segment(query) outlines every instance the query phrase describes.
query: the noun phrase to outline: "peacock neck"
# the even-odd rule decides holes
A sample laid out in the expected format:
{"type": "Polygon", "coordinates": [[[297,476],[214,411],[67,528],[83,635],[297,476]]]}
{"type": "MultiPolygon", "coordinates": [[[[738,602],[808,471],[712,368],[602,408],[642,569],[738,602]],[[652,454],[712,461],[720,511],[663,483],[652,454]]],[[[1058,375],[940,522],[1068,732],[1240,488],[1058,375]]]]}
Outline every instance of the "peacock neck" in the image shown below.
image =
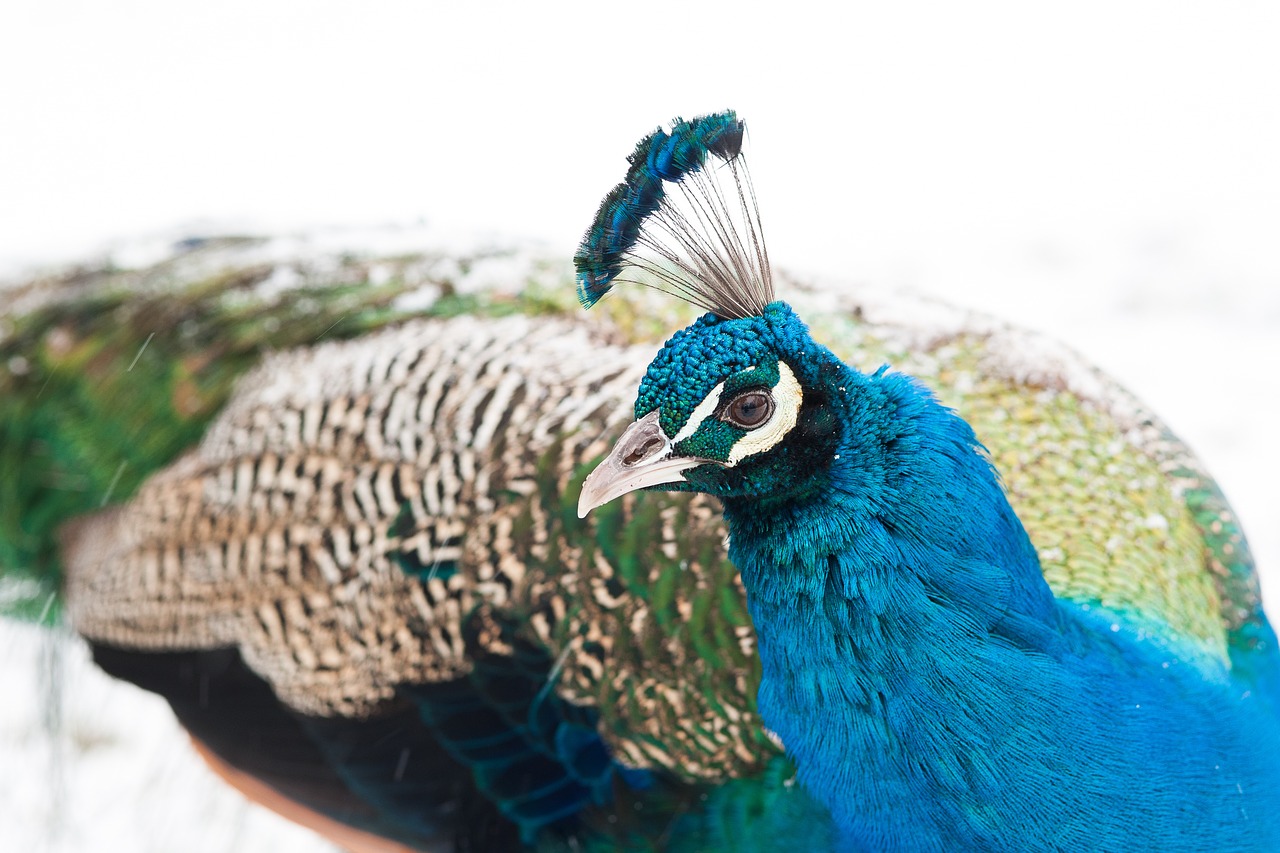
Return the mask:
{"type": "MultiPolygon", "coordinates": [[[[985,785],[972,757],[1018,709],[992,703],[993,685],[1020,677],[1006,656],[990,654],[994,637],[1002,649],[1026,649],[1043,661],[1057,653],[1056,609],[1029,541],[967,425],[926,396],[921,408],[918,388],[903,384],[883,390],[888,405],[916,417],[878,458],[854,436],[842,442],[824,485],[808,494],[770,503],[725,499],[732,558],[741,571],[758,637],[763,673],[758,705],[765,724],[780,737],[814,793],[827,802],[839,824],[857,836],[859,826],[914,825],[913,833],[935,832],[934,839],[965,839],[954,815],[931,814],[934,803],[964,801],[967,795],[955,789],[985,785]],[[883,478],[882,501],[866,502],[868,476],[883,478]]],[[[976,803],[990,792],[970,791],[976,803]]]]}
{"type": "MultiPolygon", "coordinates": [[[[867,377],[840,364],[841,374],[825,376],[828,384],[857,391],[852,400],[829,394],[836,421],[844,422],[827,471],[800,492],[769,497],[722,497],[731,534],[732,555],[753,601],[792,608],[849,601],[863,618],[879,618],[895,607],[907,610],[925,605],[911,596],[913,590],[947,603],[951,609],[1018,611],[1034,618],[1050,618],[1055,606],[1030,540],[1008,501],[998,477],[969,425],[908,376],[880,373],[867,377]],[[881,423],[855,428],[868,409],[881,411],[881,423]]],[[[831,616],[829,605],[816,611],[831,616]]]]}

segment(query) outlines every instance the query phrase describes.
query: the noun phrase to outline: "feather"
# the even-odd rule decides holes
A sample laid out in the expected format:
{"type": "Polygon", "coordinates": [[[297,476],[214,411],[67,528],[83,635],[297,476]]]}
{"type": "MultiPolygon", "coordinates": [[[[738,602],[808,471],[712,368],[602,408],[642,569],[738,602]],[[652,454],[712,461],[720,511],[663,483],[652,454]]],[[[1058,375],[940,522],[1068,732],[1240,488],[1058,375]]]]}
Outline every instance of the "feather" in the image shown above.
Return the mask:
{"type": "Polygon", "coordinates": [[[606,196],[574,259],[578,277],[578,295],[584,307],[590,307],[622,279],[616,279],[628,266],[641,274],[635,282],[666,291],[722,317],[742,317],[757,313],[773,299],[771,273],[754,191],[741,150],[745,126],[731,110],[686,121],[676,118],[669,134],[660,129],[642,139],[629,159],[628,177],[606,196]],[[732,181],[732,195],[722,184],[722,174],[727,171],[732,181]],[[723,161],[721,169],[712,168],[710,156],[723,161]],[[666,184],[674,185],[675,195],[667,192],[666,184]]]}

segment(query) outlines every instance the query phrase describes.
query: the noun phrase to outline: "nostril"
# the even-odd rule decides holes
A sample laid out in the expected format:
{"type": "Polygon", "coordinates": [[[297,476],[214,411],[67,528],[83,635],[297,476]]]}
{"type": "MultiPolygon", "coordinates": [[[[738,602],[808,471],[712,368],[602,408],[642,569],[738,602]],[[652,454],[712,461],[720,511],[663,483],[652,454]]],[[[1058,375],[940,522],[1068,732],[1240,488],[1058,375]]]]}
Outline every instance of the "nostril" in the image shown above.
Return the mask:
{"type": "Polygon", "coordinates": [[[661,438],[651,435],[639,435],[622,456],[621,461],[623,465],[632,465],[640,463],[660,450],[664,444],[661,438]]]}

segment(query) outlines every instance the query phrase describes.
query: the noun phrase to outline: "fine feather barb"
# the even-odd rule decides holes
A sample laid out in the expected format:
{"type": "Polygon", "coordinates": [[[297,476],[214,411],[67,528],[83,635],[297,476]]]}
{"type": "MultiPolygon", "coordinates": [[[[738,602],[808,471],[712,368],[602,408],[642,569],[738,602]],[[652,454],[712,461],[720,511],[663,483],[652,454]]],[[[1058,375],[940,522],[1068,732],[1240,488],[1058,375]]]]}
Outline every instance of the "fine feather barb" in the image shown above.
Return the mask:
{"type": "Polygon", "coordinates": [[[579,300],[589,308],[619,282],[640,283],[666,292],[727,319],[758,315],[773,298],[771,274],[755,193],[741,150],[745,126],[731,110],[686,121],[677,118],[669,134],[660,129],[641,140],[630,157],[627,177],[605,197],[575,256],[579,300]],[[648,280],[621,277],[629,266],[648,275],[648,280]]]}

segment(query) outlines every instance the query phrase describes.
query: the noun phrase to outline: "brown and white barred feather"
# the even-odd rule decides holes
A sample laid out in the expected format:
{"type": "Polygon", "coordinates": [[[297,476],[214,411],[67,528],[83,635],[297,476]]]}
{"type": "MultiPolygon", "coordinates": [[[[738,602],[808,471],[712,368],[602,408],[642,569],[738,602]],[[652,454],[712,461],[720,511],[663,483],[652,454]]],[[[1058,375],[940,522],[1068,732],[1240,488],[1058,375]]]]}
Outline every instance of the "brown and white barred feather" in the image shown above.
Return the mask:
{"type": "Polygon", "coordinates": [[[524,579],[520,563],[495,554],[447,577],[411,578],[394,564],[396,552],[411,552],[426,567],[463,559],[470,533],[488,525],[499,493],[531,494],[536,456],[562,434],[574,435],[580,460],[605,450],[609,430],[630,418],[625,401],[637,383],[646,353],[592,341],[584,323],[462,319],[418,322],[361,340],[272,356],[246,380],[198,449],[149,482],[129,505],[86,521],[69,539],[70,608],[75,625],[90,638],[133,648],[211,648],[236,645],[290,707],[315,714],[365,715],[393,697],[395,685],[451,678],[467,671],[460,620],[480,602],[501,608],[524,579]]]}

